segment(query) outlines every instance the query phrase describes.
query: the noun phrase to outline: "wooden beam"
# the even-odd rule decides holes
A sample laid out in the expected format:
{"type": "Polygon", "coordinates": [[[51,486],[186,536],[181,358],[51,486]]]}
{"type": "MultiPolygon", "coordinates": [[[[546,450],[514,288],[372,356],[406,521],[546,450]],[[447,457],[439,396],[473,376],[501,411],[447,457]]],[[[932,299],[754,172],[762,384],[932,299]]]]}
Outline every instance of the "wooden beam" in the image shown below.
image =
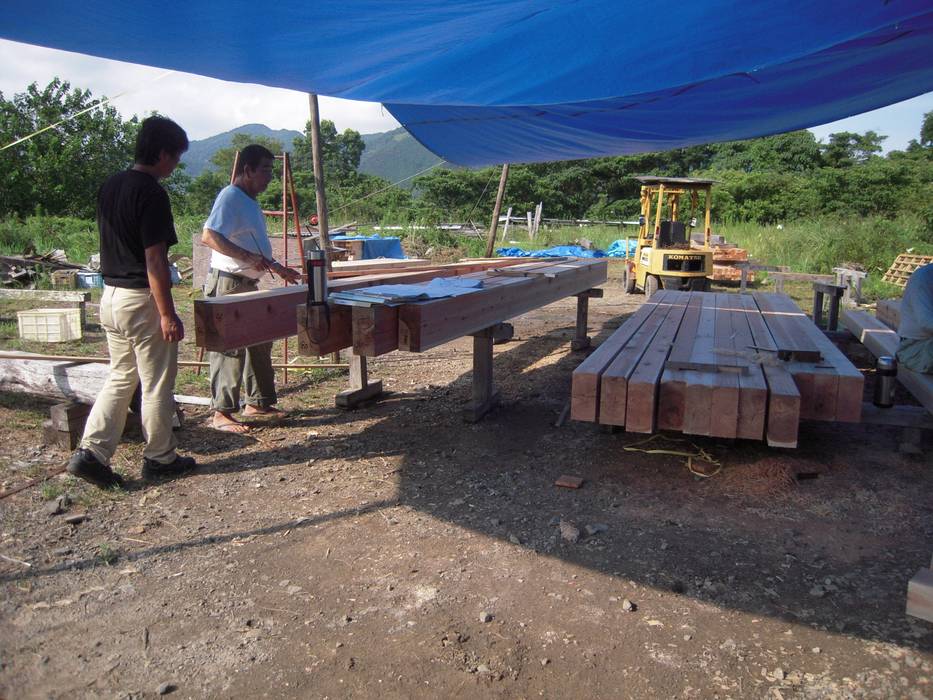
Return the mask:
{"type": "Polygon", "coordinates": [[[399,308],[380,305],[373,305],[368,307],[352,307],[352,327],[353,349],[355,354],[368,357],[375,357],[398,349],[399,339],[399,308]]]}
{"type": "Polygon", "coordinates": [[[730,336],[731,346],[738,365],[745,365],[747,371],[738,375],[739,389],[738,420],[735,437],[746,439],[763,440],[765,432],[768,396],[767,383],[760,364],[748,361],[749,347],[755,345],[746,313],[739,295],[727,294],[723,298],[724,308],[728,308],[732,329],[730,336]]]}
{"type": "Polygon", "coordinates": [[[878,301],[876,307],[876,315],[877,319],[896,332],[899,328],[901,315],[900,313],[901,299],[887,299],[878,301]]]}
{"type": "Polygon", "coordinates": [[[655,337],[640,360],[629,380],[626,402],[626,430],[631,432],[652,433],[656,430],[659,399],[659,384],[671,346],[684,317],[690,295],[683,292],[671,292],[664,302],[670,309],[655,337]]]}
{"type": "Polygon", "coordinates": [[[485,254],[488,258],[492,256],[495,243],[498,221],[501,209],[509,171],[509,164],[505,163],[502,167],[498,189],[491,222],[490,228],[488,233],[485,254]]]}
{"type": "Polygon", "coordinates": [[[703,298],[699,295],[691,295],[684,316],[674,340],[670,354],[660,381],[659,392],[658,429],[682,431],[685,408],[685,393],[688,376],[687,371],[675,369],[678,364],[689,363],[695,339],[703,298]]]}
{"type": "Polygon", "coordinates": [[[651,314],[658,303],[663,299],[667,292],[663,289],[640,307],[593,352],[574,370],[572,377],[571,408],[571,418],[580,421],[597,422],[599,418],[600,392],[600,382],[603,373],[651,314]]]}
{"type": "MultiPolygon", "coordinates": [[[[764,362],[762,368],[768,387],[768,405],[766,431],[766,441],[769,446],[790,448],[796,447],[799,428],[801,397],[795,381],[782,363],[764,362]]],[[[776,346],[767,325],[764,321],[753,298],[746,295],[739,295],[748,320],[755,346],[764,350],[776,350],[776,346]]]]}
{"type": "Polygon", "coordinates": [[[627,418],[629,381],[642,358],[667,317],[674,308],[675,293],[663,289],[664,293],[660,299],[655,295],[651,297],[650,315],[633,334],[602,373],[600,380],[598,420],[603,425],[627,426],[627,418]]]}
{"type": "Polygon", "coordinates": [[[933,623],[933,569],[921,568],[908,584],[906,614],[933,623]]]}
{"type": "MultiPolygon", "coordinates": [[[[852,332],[875,357],[884,355],[895,356],[899,342],[898,334],[867,313],[859,310],[847,309],[842,312],[841,323],[852,332]]],[[[933,375],[923,374],[899,365],[897,379],[929,412],[933,413],[933,375]]]]}
{"type": "Polygon", "coordinates": [[[580,260],[560,264],[561,270],[557,277],[507,278],[495,277],[484,280],[484,288],[463,296],[406,304],[399,307],[399,348],[410,352],[421,352],[465,335],[469,335],[523,313],[604,283],[607,276],[607,265],[603,260],[580,260]]]}

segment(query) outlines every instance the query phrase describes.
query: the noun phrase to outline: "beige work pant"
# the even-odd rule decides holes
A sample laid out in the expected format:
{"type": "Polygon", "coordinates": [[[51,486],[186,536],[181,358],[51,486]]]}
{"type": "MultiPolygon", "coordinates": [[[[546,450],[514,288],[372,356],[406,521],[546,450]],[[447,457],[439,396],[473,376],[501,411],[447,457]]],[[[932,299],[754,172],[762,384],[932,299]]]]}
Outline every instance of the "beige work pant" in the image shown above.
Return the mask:
{"type": "Polygon", "coordinates": [[[163,340],[158,309],[149,289],[129,289],[105,286],[100,307],[100,322],[106,333],[110,357],[110,374],[95,402],[87,421],[81,447],[91,451],[102,464],[109,465],[124,429],[129,406],[138,383],[142,384],[141,422],[146,445],[143,453],[144,457],[163,464],[171,463],[176,457],[177,441],[172,430],[172,419],[175,408],[173,394],[177,371],[177,343],[163,340]]]}
{"type": "MultiPolygon", "coordinates": [[[[274,372],[271,359],[273,343],[264,343],[225,352],[209,352],[212,409],[230,414],[241,409],[240,392],[242,387],[245,393],[245,404],[263,409],[273,406],[277,401],[274,372]]],[[[216,297],[258,290],[258,281],[248,278],[238,278],[222,277],[212,270],[205,285],[205,296],[216,297]]]]}

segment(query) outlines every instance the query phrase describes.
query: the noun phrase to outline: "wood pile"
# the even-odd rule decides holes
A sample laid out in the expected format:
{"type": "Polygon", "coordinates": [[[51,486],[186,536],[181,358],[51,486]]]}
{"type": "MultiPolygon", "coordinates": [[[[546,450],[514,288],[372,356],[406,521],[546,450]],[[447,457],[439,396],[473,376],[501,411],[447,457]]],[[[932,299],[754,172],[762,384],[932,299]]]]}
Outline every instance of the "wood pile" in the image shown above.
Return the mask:
{"type": "Polygon", "coordinates": [[[771,446],[795,447],[800,419],[859,422],[862,402],[863,376],[788,297],[781,294],[740,294],[662,291],[654,295],[573,372],[571,418],[624,427],[629,431],[648,433],[658,430],[673,430],[696,435],[764,440],[771,446]]]}
{"type": "Polygon", "coordinates": [[[883,275],[882,280],[895,284],[901,287],[905,287],[912,273],[918,268],[933,262],[933,256],[915,255],[905,253],[898,256],[887,271],[883,275]]]}
{"type": "MultiPolygon", "coordinates": [[[[711,278],[716,281],[741,282],[742,271],[735,263],[747,263],[749,259],[747,250],[731,244],[713,245],[713,268],[711,278]]],[[[754,273],[749,270],[748,275],[748,282],[754,281],[754,273]]]]}

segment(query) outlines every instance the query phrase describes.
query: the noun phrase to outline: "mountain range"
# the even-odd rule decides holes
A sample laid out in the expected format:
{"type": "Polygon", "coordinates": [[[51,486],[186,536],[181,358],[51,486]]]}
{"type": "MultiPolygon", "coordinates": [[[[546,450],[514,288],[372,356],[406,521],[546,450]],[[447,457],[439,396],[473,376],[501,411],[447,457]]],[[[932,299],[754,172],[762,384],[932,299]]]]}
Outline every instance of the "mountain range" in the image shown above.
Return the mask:
{"type": "MultiPolygon", "coordinates": [[[[394,183],[409,177],[439,162],[440,158],[429,151],[418,142],[402,127],[390,131],[361,135],[365,145],[358,170],[363,173],[379,176],[394,183]]],[[[233,134],[244,133],[254,136],[261,136],[277,140],[288,150],[293,150],[293,140],[302,132],[284,129],[275,130],[261,124],[247,124],[207,138],[190,142],[188,150],[182,158],[187,173],[193,177],[212,167],[210,160],[216,151],[231,146],[233,134]]],[[[399,185],[410,189],[412,180],[405,180],[399,185]]]]}

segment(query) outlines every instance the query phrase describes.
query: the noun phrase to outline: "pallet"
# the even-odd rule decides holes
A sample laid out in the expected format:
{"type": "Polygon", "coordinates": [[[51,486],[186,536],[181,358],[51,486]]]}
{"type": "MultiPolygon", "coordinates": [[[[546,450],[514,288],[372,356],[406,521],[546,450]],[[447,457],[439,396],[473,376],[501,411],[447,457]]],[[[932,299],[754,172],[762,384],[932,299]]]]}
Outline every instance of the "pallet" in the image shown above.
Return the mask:
{"type": "Polygon", "coordinates": [[[916,269],[932,262],[933,262],[933,256],[916,255],[908,254],[900,254],[881,278],[885,281],[904,287],[912,274],[916,269]]]}

